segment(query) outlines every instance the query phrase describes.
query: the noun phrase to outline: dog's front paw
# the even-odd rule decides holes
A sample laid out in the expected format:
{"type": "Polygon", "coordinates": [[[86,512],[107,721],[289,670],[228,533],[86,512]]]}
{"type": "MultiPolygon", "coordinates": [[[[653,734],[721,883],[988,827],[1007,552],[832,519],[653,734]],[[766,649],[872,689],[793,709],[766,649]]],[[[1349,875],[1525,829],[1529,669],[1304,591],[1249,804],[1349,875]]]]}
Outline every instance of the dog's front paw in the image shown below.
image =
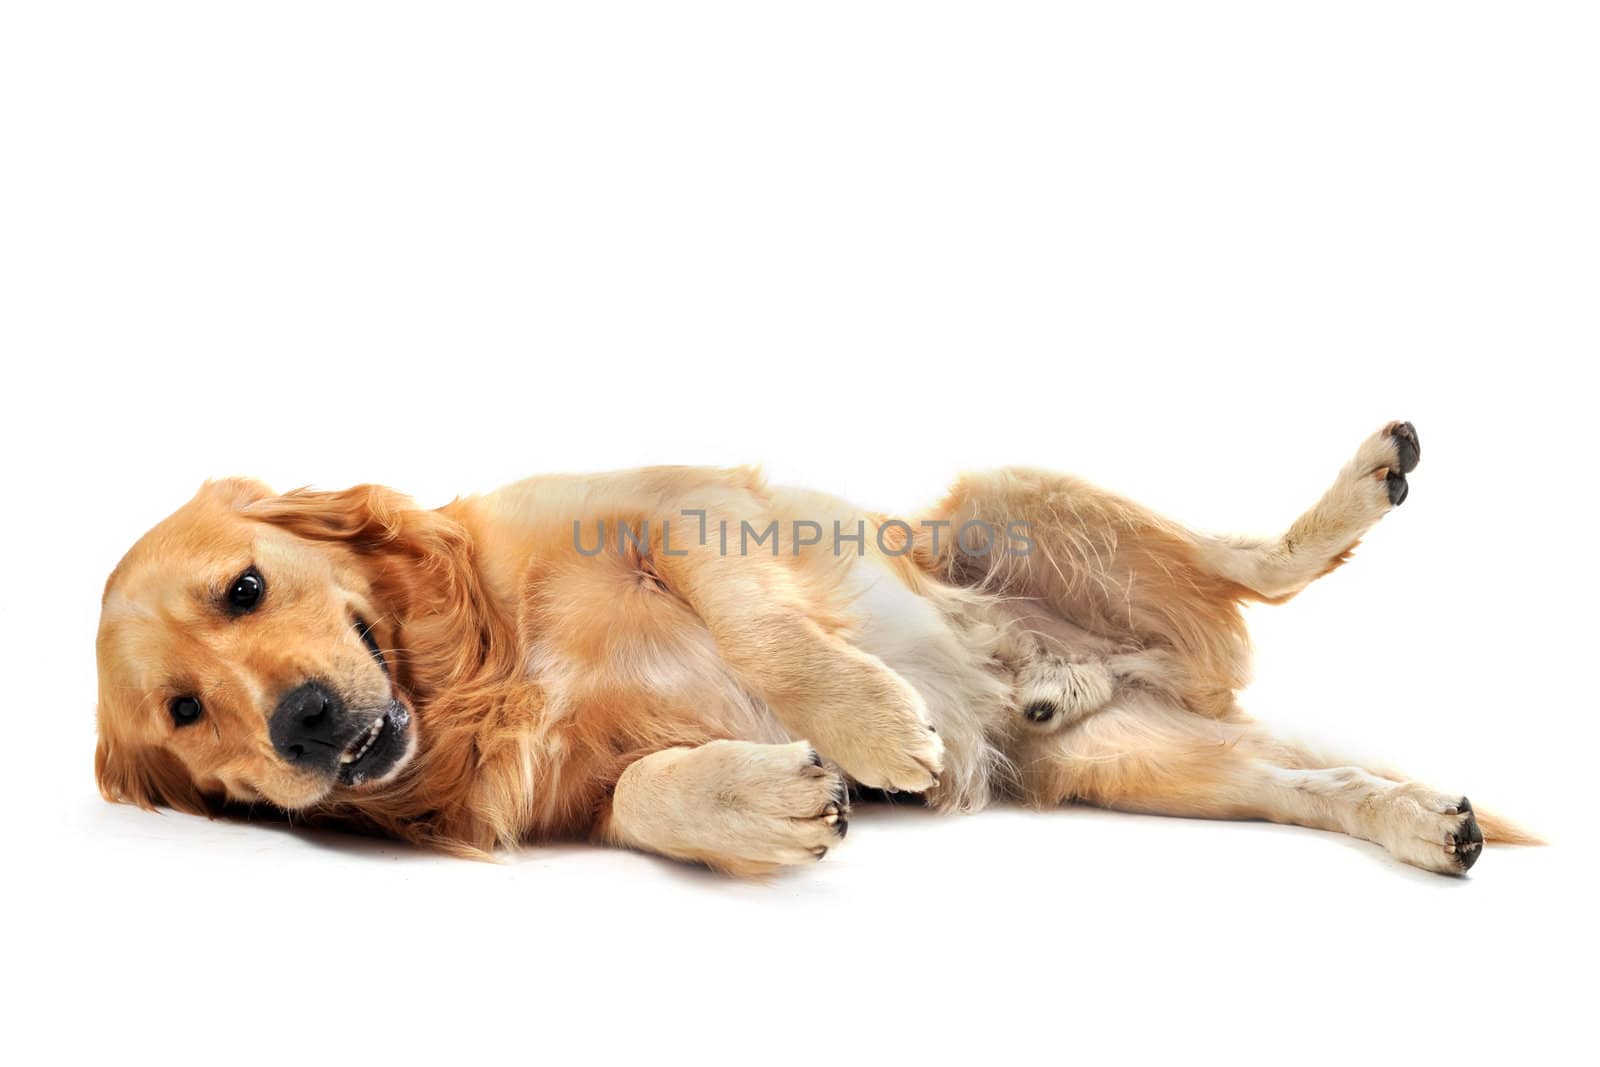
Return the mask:
{"type": "Polygon", "coordinates": [[[826,734],[815,739],[821,751],[855,781],[865,786],[887,792],[923,793],[937,786],[943,769],[944,745],[928,718],[921,696],[901,679],[894,678],[877,687],[870,698],[855,708],[843,709],[818,728],[826,734]]]}
{"type": "Polygon", "coordinates": [[[943,769],[944,745],[930,724],[918,724],[918,729],[880,738],[867,738],[840,755],[829,754],[852,779],[865,786],[891,793],[900,792],[923,793],[937,786],[943,769]]]}
{"type": "Polygon", "coordinates": [[[1379,808],[1380,842],[1396,857],[1415,866],[1440,873],[1463,874],[1475,864],[1482,852],[1484,837],[1467,798],[1443,794],[1413,784],[1398,787],[1385,797],[1379,808]]]}
{"type": "Polygon", "coordinates": [[[756,876],[779,867],[818,861],[847,836],[849,808],[844,780],[836,771],[826,766],[812,745],[804,741],[785,745],[751,745],[740,742],[713,742],[698,751],[721,765],[709,781],[713,783],[702,831],[712,835],[715,846],[706,854],[707,863],[731,873],[756,876]]]}
{"type": "Polygon", "coordinates": [[[622,773],[614,789],[610,817],[603,832],[611,841],[740,875],[760,875],[783,866],[816,862],[844,837],[848,826],[847,786],[838,772],[826,766],[811,745],[804,741],[781,745],[719,739],[699,746],[668,749],[642,758],[622,773]]]}

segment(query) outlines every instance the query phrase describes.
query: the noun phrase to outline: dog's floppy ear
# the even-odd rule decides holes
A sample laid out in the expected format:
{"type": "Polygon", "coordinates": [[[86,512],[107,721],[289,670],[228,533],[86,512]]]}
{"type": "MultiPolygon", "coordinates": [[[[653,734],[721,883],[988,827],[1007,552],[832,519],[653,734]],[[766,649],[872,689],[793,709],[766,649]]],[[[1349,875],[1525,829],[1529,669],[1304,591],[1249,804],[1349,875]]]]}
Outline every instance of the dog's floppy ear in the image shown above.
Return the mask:
{"type": "MultiPolygon", "coordinates": [[[[464,682],[481,669],[487,651],[515,647],[506,622],[485,607],[491,603],[476,562],[476,549],[468,530],[444,510],[421,510],[408,496],[378,485],[359,485],[343,491],[326,492],[301,489],[251,504],[242,513],[310,540],[332,542],[353,554],[371,582],[374,596],[405,633],[397,641],[406,648],[408,665],[429,664],[432,678],[426,691],[438,691],[464,682]]],[[[406,685],[423,686],[408,666],[399,670],[406,685]]]]}
{"type": "Polygon", "coordinates": [[[406,514],[415,510],[411,501],[400,493],[377,485],[359,485],[346,490],[331,492],[302,489],[254,501],[241,509],[244,514],[268,522],[308,539],[344,542],[357,549],[376,549],[393,543],[403,536],[406,514]]]}
{"type": "Polygon", "coordinates": [[[422,584],[429,585],[441,602],[433,606],[435,615],[470,606],[476,588],[471,566],[471,541],[459,525],[437,512],[420,510],[408,496],[381,486],[366,484],[335,492],[301,489],[255,502],[242,510],[242,514],[271,524],[305,539],[339,544],[360,559],[386,609],[404,617],[422,584]]]}
{"type": "Polygon", "coordinates": [[[208,805],[186,770],[174,755],[156,747],[114,745],[103,735],[98,742],[95,757],[95,774],[100,791],[109,801],[133,804],[146,810],[162,806],[190,814],[209,814],[208,805]]]}
{"type": "Polygon", "coordinates": [[[267,484],[256,479],[245,477],[230,477],[205,481],[197,493],[197,497],[214,499],[230,509],[240,510],[255,502],[273,496],[273,491],[267,484]]]}

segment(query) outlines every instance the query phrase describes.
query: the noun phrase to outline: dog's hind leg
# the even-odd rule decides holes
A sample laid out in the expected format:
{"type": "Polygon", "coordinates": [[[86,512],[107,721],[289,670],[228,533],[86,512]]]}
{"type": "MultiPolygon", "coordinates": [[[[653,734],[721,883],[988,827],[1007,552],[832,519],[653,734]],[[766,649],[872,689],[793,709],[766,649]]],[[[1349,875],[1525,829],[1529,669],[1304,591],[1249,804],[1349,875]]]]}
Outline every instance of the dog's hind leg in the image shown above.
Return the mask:
{"type": "Polygon", "coordinates": [[[1233,693],[1247,681],[1248,645],[1239,604],[1243,588],[1200,563],[1194,534],[1140,506],[1073,477],[1035,469],[1009,468],[963,476],[935,509],[920,518],[913,556],[921,566],[945,580],[997,594],[1021,614],[1039,608],[1102,641],[1102,653],[1135,652],[1165,662],[1169,689],[1195,710],[1222,718],[1234,714],[1233,693]]]}
{"type": "Polygon", "coordinates": [[[1388,512],[1405,500],[1410,488],[1405,476],[1415,469],[1420,459],[1420,439],[1411,423],[1399,421],[1389,423],[1366,440],[1320,500],[1277,539],[1266,540],[1236,537],[1197,539],[1198,559],[1208,570],[1238,583],[1260,599],[1277,603],[1290,598],[1317,578],[1342,564],[1361,537],[1388,512]]]}
{"type": "Polygon", "coordinates": [[[1159,700],[1134,697],[1130,703],[1117,703],[1060,734],[1024,736],[1016,756],[1024,798],[1041,806],[1076,801],[1133,812],[1221,819],[1257,819],[1340,832],[1377,843],[1408,864],[1443,873],[1464,873],[1478,858],[1485,839],[1530,844],[1536,839],[1496,820],[1480,820],[1465,797],[1327,760],[1308,750],[1277,740],[1256,724],[1220,722],[1163,705],[1159,700]]]}
{"type": "Polygon", "coordinates": [[[1369,438],[1318,503],[1275,541],[1211,537],[1195,533],[1136,504],[1073,477],[1034,469],[1012,468],[963,476],[939,505],[920,519],[914,554],[919,565],[946,580],[1043,605],[1062,618],[1140,655],[1187,708],[1215,717],[1236,717],[1233,694],[1248,681],[1248,643],[1239,605],[1244,599],[1283,600],[1338,564],[1370,526],[1405,498],[1407,474],[1421,456],[1416,432],[1409,423],[1394,422],[1369,438]]]}

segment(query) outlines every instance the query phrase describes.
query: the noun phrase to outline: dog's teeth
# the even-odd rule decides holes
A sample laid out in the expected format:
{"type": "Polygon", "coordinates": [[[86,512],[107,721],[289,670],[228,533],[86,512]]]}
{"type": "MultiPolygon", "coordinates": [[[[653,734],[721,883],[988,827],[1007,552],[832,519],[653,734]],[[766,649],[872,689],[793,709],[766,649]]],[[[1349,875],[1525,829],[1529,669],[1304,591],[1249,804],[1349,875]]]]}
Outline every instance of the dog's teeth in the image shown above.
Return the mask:
{"type": "Polygon", "coordinates": [[[349,750],[340,756],[340,764],[350,764],[364,756],[370,749],[380,735],[385,721],[385,717],[380,716],[368,729],[357,743],[353,744],[349,750]]]}

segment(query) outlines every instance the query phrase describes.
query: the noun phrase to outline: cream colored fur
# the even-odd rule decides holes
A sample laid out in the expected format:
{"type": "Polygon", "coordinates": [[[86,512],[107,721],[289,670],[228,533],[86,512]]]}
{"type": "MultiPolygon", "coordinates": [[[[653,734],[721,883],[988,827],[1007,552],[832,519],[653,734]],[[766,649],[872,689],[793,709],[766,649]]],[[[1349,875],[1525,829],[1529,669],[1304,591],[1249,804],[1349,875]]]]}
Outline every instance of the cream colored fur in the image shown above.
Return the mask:
{"type": "Polygon", "coordinates": [[[843,781],[835,771],[823,767],[808,743],[777,745],[721,740],[695,747],[667,749],[636,761],[623,773],[616,786],[609,832],[612,841],[687,861],[700,862],[737,874],[762,874],[780,866],[819,860],[839,839],[847,810],[843,781]]]}
{"type": "MultiPolygon", "coordinates": [[[[882,733],[885,706],[914,724],[931,718],[945,743],[941,763],[919,744],[914,761],[942,772],[929,803],[951,810],[973,810],[1002,795],[1046,805],[1077,800],[1136,811],[1221,818],[1258,818],[1337,831],[1379,843],[1405,862],[1440,872],[1459,872],[1474,859],[1470,809],[1461,798],[1326,760],[1311,751],[1278,741],[1243,716],[1231,698],[1247,675],[1247,649],[1233,611],[1242,597],[1282,601],[1337,564],[1361,536],[1391,508],[1387,479],[1399,464],[1392,423],[1365,441],[1321,501],[1272,541],[1198,536],[1071,478],[1021,470],[967,477],[935,516],[1030,521],[1042,551],[1027,559],[930,554],[921,560],[929,571],[956,580],[952,589],[869,558],[848,570],[853,645],[905,680],[921,700],[885,699],[876,673],[845,688],[873,695],[863,704],[831,684],[809,720],[793,714],[786,722],[846,769],[883,766],[887,738],[921,740],[914,728],[882,733]],[[1054,709],[1047,721],[1029,721],[1022,710],[1043,703],[1054,709]]],[[[776,838],[763,823],[742,841],[722,811],[688,832],[683,805],[709,788],[699,777],[695,787],[647,810],[629,798],[626,840],[672,854],[702,857],[711,837],[743,868],[752,856],[810,859],[817,835],[804,819],[776,838]]],[[[861,661],[847,650],[817,648],[806,653],[807,669],[829,679],[860,677],[861,661]]],[[[794,789],[792,760],[775,774],[774,792],[788,797],[794,789]]],[[[905,789],[909,783],[873,769],[855,780],[905,789]]],[[[728,771],[743,796],[749,773],[728,771]]]]}

